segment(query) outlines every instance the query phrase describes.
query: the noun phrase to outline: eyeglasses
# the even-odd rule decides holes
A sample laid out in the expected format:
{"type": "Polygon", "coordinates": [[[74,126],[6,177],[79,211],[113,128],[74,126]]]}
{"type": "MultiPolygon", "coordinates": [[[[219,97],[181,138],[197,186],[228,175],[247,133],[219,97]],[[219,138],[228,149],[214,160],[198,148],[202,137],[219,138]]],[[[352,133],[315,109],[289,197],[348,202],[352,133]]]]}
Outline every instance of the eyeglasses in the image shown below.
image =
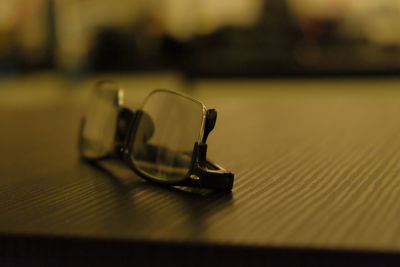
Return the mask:
{"type": "Polygon", "coordinates": [[[82,119],[79,140],[79,150],[82,157],[87,160],[93,162],[110,158],[117,158],[126,163],[136,174],[145,179],[153,182],[175,186],[188,186],[231,191],[233,185],[234,175],[218,165],[207,160],[206,156],[207,148],[206,139],[216,124],[217,112],[213,109],[207,109],[201,102],[186,96],[167,90],[156,90],[151,92],[140,109],[133,111],[123,106],[123,90],[113,81],[102,81],[95,85],[89,104],[86,116],[82,119]]]}

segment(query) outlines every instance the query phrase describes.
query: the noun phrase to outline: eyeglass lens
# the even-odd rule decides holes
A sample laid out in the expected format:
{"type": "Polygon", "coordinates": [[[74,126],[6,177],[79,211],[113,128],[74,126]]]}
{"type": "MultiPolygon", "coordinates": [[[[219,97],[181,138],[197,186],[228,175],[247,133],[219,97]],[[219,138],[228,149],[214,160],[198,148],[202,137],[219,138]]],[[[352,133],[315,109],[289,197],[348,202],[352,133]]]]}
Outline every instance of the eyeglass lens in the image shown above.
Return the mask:
{"type": "Polygon", "coordinates": [[[142,114],[138,123],[133,143],[133,148],[131,157],[137,169],[145,174],[155,179],[163,181],[174,182],[185,179],[190,168],[192,155],[195,142],[199,141],[202,136],[202,126],[204,115],[203,105],[188,98],[166,91],[156,91],[149,96],[142,109],[142,114]]]}

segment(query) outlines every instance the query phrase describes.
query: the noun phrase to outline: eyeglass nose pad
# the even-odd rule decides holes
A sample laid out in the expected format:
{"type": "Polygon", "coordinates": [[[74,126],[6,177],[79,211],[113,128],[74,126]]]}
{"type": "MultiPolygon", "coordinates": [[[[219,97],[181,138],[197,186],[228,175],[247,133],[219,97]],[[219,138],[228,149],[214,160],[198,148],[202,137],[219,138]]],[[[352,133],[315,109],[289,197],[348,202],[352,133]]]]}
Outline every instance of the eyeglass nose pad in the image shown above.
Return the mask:
{"type": "Polygon", "coordinates": [[[125,140],[126,140],[128,128],[135,115],[135,113],[130,110],[126,108],[121,108],[121,110],[119,111],[117,123],[116,135],[116,139],[122,142],[125,140]]]}

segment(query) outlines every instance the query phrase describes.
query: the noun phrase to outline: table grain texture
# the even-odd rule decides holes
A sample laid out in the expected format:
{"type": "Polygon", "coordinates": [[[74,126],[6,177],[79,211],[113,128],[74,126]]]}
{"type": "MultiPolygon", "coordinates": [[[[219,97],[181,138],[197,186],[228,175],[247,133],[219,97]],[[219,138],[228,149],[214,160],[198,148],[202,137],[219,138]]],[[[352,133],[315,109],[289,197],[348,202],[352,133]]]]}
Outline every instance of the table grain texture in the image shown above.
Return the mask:
{"type": "Polygon", "coordinates": [[[231,194],[181,188],[169,188],[152,185],[113,163],[105,163],[110,172],[106,172],[80,160],[77,151],[78,122],[83,110],[82,102],[59,101],[52,104],[32,107],[0,107],[0,266],[53,265],[75,266],[80,264],[98,266],[120,265],[199,266],[225,265],[234,266],[400,266],[400,92],[396,89],[400,84],[397,80],[337,81],[328,79],[315,82],[304,80],[295,81],[237,82],[198,82],[190,90],[194,96],[204,101],[209,108],[215,107],[219,115],[216,127],[209,137],[209,157],[236,174],[234,188],[231,194]]]}

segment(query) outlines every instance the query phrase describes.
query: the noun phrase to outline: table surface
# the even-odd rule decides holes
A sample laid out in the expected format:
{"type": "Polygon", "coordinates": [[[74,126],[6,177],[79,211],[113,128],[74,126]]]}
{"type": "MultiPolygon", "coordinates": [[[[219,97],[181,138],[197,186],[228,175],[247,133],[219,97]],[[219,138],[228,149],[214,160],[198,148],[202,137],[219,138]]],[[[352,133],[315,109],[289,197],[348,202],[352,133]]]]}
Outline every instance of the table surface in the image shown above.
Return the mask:
{"type": "MultiPolygon", "coordinates": [[[[286,252],[301,255],[310,252],[320,255],[347,255],[360,253],[360,259],[366,259],[365,255],[386,255],[378,260],[398,257],[400,250],[400,123],[400,81],[384,79],[358,80],[327,80],[200,81],[191,85],[190,92],[210,108],[215,107],[219,113],[216,127],[209,137],[209,157],[236,174],[232,194],[155,186],[122,169],[111,174],[80,161],[76,147],[78,126],[84,102],[76,91],[53,94],[58,97],[39,105],[23,105],[9,95],[0,109],[0,234],[7,245],[18,237],[27,240],[85,240],[89,242],[122,242],[126,244],[159,244],[226,247],[259,251],[272,251],[284,257],[286,252]]],[[[328,258],[314,257],[320,261],[328,258]]]]}

